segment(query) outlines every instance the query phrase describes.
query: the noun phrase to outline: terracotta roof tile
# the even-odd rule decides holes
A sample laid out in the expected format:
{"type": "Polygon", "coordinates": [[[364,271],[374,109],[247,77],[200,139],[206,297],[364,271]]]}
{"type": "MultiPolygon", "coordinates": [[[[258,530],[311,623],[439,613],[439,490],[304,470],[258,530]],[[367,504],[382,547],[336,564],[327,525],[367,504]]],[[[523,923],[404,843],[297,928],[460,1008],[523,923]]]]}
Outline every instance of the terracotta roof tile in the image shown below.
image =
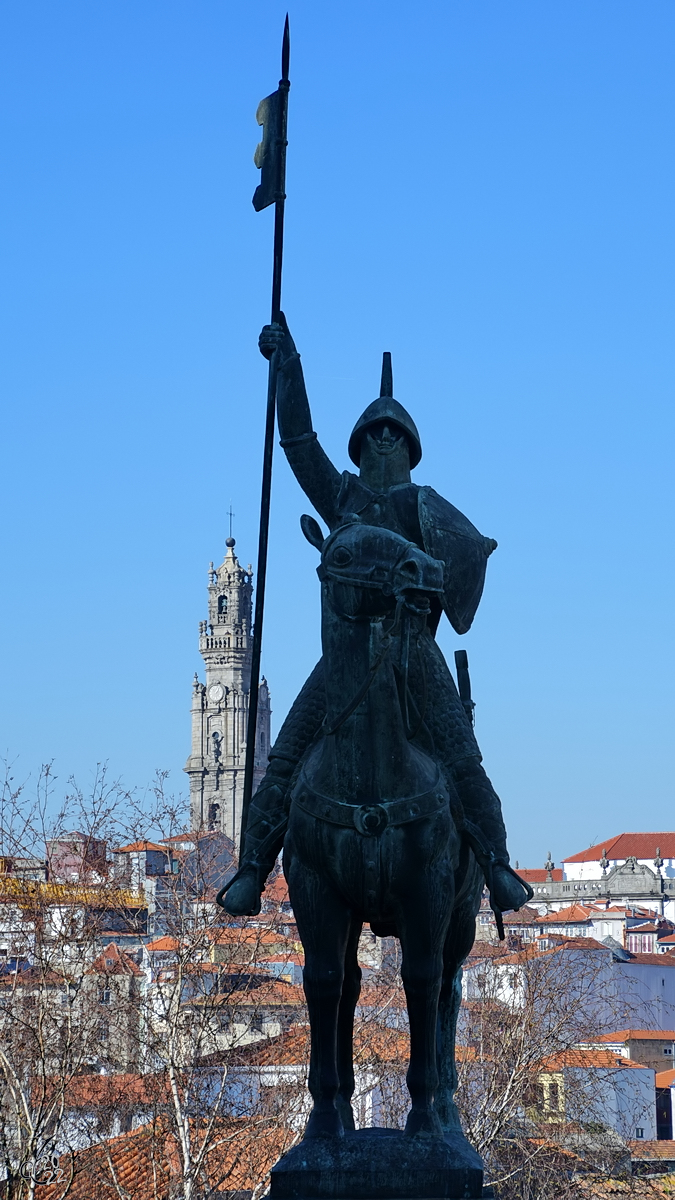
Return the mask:
{"type": "Polygon", "coordinates": [[[160,851],[168,855],[168,850],[167,846],[144,840],[132,843],[115,849],[112,853],[122,853],[156,851],[160,851]]]}
{"type": "Polygon", "coordinates": [[[669,1088],[675,1086],[675,1068],[666,1071],[658,1072],[655,1079],[656,1087],[663,1088],[669,1088]]]}
{"type": "Polygon", "coordinates": [[[538,910],[526,905],[516,912],[507,912],[503,914],[503,919],[504,925],[522,925],[533,924],[539,920],[539,914],[538,910]]]}
{"type": "Polygon", "coordinates": [[[268,900],[278,904],[285,903],[290,903],[288,887],[286,880],[283,874],[280,871],[276,876],[269,880],[263,894],[263,900],[268,900]]]}
{"type": "Polygon", "coordinates": [[[594,1040],[598,1042],[625,1042],[629,1040],[663,1040],[667,1041],[671,1040],[675,1041],[675,1031],[671,1030],[624,1029],[616,1032],[599,1035],[594,1040]]]}
{"type": "Polygon", "coordinates": [[[180,943],[176,938],[169,936],[164,936],[146,944],[146,950],[151,953],[158,952],[177,952],[180,948],[180,943]]]}
{"type": "MultiPolygon", "coordinates": [[[[67,1181],[73,1168],[74,1178],[68,1194],[70,1200],[118,1200],[121,1191],[130,1200],[167,1200],[176,1195],[176,1182],[180,1175],[179,1146],[174,1132],[164,1117],[149,1123],[132,1132],[107,1140],[105,1146],[97,1145],[61,1158],[60,1163],[67,1181]],[[115,1186],[110,1167],[111,1162],[119,1188],[115,1186]]],[[[295,1140],[295,1135],[277,1122],[257,1120],[244,1121],[220,1119],[212,1126],[200,1190],[212,1194],[250,1193],[263,1183],[272,1165],[295,1140]]],[[[63,1193],[63,1182],[40,1187],[40,1200],[59,1200],[63,1193]]],[[[204,1125],[191,1120],[193,1144],[197,1144],[204,1125]]]]}
{"type": "Polygon", "coordinates": [[[574,903],[573,904],[556,912],[549,913],[538,918],[539,923],[543,924],[550,923],[578,923],[591,920],[599,915],[599,910],[590,906],[574,903]]]}
{"type": "Polygon", "coordinates": [[[539,1067],[543,1070],[558,1070],[564,1067],[575,1068],[636,1069],[636,1068],[645,1069],[643,1065],[609,1050],[577,1049],[569,1049],[541,1060],[539,1067]]]}
{"type": "Polygon", "coordinates": [[[632,856],[638,859],[653,860],[658,847],[663,858],[675,858],[675,831],[655,833],[622,833],[563,860],[566,863],[578,863],[599,861],[604,850],[609,860],[624,860],[632,856]]]}
{"type": "Polygon", "coordinates": [[[625,965],[629,966],[633,964],[638,965],[657,966],[667,968],[675,968],[675,957],[671,952],[654,954],[631,952],[630,958],[626,960],[625,965]]]}
{"type": "MultiPolygon", "coordinates": [[[[530,884],[546,882],[549,878],[549,874],[545,868],[535,869],[522,868],[518,867],[515,872],[523,879],[530,884]]],[[[562,868],[555,868],[550,872],[553,881],[560,882],[563,878],[563,873],[562,868]]]]}
{"type": "Polygon", "coordinates": [[[95,960],[89,972],[110,975],[126,975],[141,976],[142,972],[132,958],[123,950],[118,947],[116,943],[111,942],[95,960]]]}
{"type": "Polygon", "coordinates": [[[629,1141],[628,1144],[631,1149],[633,1157],[646,1158],[675,1158],[675,1141],[666,1139],[655,1141],[629,1141]]]}

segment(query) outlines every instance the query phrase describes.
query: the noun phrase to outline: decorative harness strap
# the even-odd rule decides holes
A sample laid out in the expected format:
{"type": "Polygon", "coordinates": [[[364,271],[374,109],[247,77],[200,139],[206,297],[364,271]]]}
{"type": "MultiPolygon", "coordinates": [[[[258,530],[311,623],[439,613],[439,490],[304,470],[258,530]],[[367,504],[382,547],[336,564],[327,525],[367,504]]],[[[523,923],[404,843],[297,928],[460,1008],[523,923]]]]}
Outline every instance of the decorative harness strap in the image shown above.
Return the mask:
{"type": "Polygon", "coordinates": [[[309,787],[302,772],[293,793],[292,802],[310,815],[332,824],[355,829],[364,836],[377,836],[390,826],[396,827],[432,815],[448,804],[448,797],[439,774],[434,788],[420,795],[397,800],[383,800],[369,804],[355,805],[344,803],[318,793],[309,787]]]}

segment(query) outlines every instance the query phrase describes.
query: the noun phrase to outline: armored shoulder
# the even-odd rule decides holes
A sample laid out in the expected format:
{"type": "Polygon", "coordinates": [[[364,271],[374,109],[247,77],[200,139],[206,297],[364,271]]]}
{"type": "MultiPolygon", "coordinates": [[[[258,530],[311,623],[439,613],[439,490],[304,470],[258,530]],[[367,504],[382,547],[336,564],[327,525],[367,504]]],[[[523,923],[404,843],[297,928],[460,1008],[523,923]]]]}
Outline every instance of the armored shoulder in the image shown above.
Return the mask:
{"type": "Polygon", "coordinates": [[[484,537],[460,511],[429,487],[420,487],[418,494],[418,509],[420,525],[425,551],[433,557],[444,561],[444,590],[443,607],[456,633],[463,634],[470,628],[482,594],[488,557],[498,545],[494,539],[484,537]]]}

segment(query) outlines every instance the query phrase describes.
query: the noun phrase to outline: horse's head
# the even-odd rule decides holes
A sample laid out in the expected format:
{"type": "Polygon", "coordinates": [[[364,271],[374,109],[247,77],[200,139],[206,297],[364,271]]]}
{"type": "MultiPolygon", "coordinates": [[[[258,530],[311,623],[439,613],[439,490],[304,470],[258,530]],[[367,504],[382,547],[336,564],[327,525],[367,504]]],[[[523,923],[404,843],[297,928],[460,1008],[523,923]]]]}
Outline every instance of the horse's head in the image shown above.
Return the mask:
{"type": "MultiPolygon", "coordinates": [[[[420,611],[428,610],[430,597],[442,594],[444,563],[428,555],[403,537],[383,527],[366,525],[355,521],[343,525],[334,531],[319,545],[316,537],[309,538],[321,551],[321,564],[317,571],[322,582],[337,585],[333,590],[339,598],[339,607],[353,615],[373,616],[390,611],[401,600],[420,611]]],[[[318,532],[317,523],[312,521],[312,532],[318,532]]]]}

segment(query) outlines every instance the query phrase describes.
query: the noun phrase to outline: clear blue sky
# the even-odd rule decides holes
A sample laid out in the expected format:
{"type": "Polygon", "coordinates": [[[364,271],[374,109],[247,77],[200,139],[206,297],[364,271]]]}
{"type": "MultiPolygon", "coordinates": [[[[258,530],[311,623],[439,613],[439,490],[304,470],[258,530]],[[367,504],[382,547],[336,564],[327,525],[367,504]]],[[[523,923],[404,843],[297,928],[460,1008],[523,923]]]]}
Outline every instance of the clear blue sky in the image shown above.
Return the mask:
{"type": "MultiPolygon", "coordinates": [[[[504,803],[513,858],[533,867],[626,829],[673,828],[673,420],[675,11],[671,0],[442,0],[322,3],[297,0],[292,4],[292,75],[284,306],[303,356],[316,428],[340,470],[353,421],[378,391],[381,351],[393,351],[395,395],[414,413],[425,451],[414,478],[435,487],[499,543],[475,625],[467,638],[484,760],[504,803]]],[[[277,85],[284,4],[274,0],[13,1],[0,11],[1,240],[2,562],[0,633],[0,742],[26,776],[52,757],[62,784],[73,771],[85,786],[98,760],[132,785],[167,767],[177,788],[189,746],[189,702],[209,560],[222,558],[230,499],[241,558],[255,558],[266,369],[256,339],[269,310],[271,214],[252,210],[257,102],[277,85]]],[[[280,452],[275,465],[265,666],[278,725],[319,653],[316,555],[300,534],[298,518],[308,507],[280,452]]],[[[447,626],[441,640],[448,657],[460,642],[447,626]]]]}

